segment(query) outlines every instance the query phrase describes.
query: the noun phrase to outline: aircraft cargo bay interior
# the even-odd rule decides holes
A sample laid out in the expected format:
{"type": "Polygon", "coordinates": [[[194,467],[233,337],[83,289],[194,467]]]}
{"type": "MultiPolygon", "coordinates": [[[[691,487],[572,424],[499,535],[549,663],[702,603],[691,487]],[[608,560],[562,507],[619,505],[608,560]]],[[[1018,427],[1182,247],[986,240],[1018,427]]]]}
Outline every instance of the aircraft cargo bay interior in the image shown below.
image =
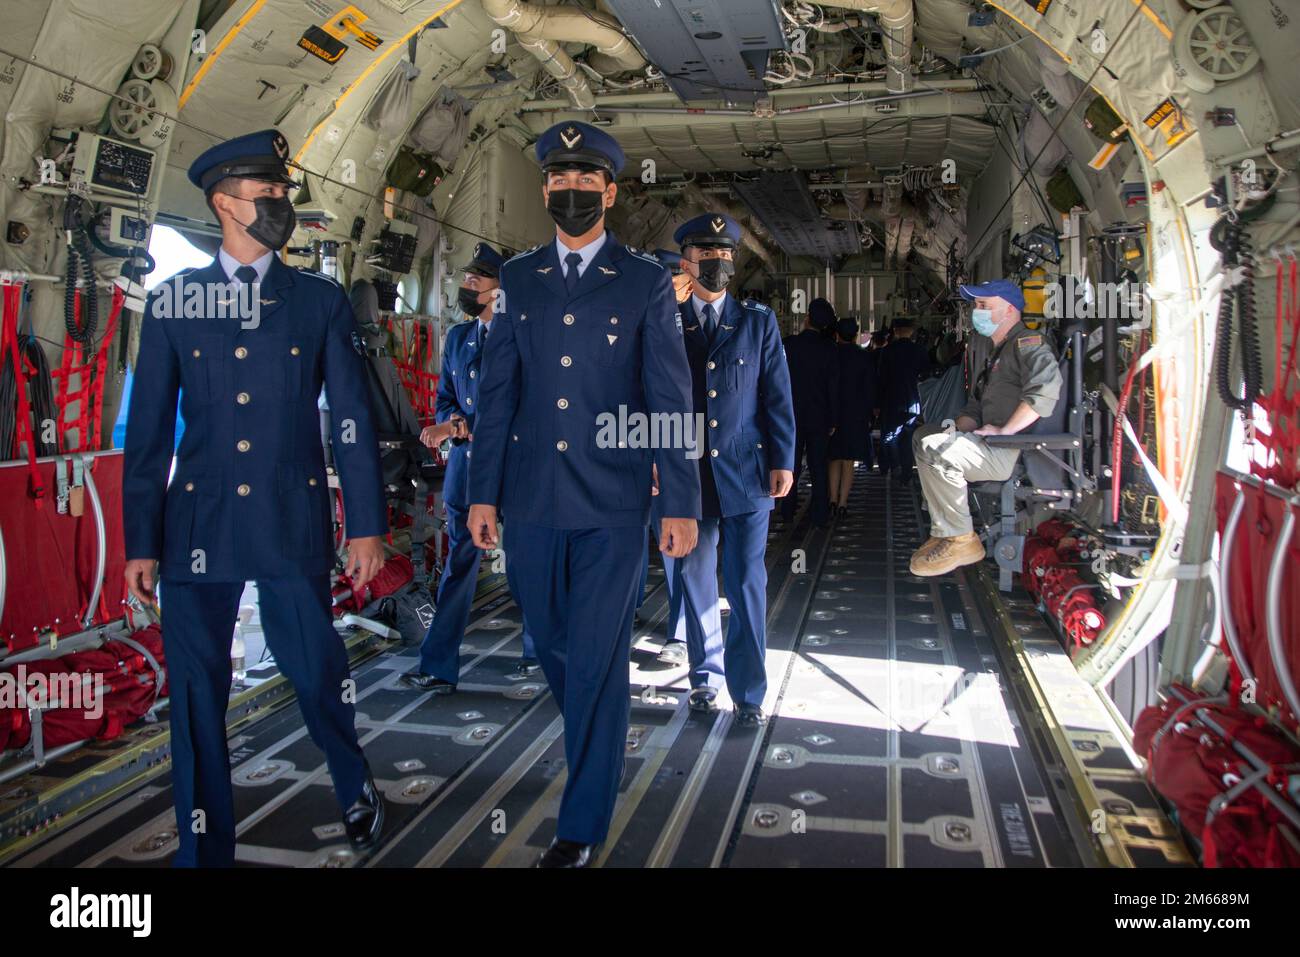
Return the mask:
{"type": "Polygon", "coordinates": [[[30,873],[65,868],[656,868],[1157,869],[1170,873],[1300,866],[1300,460],[1296,344],[1300,329],[1300,3],[1290,0],[123,0],[0,0],[0,291],[0,865],[30,873]]]}

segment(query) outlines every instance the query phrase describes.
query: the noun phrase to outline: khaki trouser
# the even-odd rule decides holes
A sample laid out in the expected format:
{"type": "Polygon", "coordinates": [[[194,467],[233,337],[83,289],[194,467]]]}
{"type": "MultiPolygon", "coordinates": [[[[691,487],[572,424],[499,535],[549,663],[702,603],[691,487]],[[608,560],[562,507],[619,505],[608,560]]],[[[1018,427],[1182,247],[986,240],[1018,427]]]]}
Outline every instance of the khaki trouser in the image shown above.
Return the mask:
{"type": "Polygon", "coordinates": [[[930,424],[916,429],[912,441],[919,480],[928,505],[932,523],[931,535],[935,537],[952,537],[973,532],[973,526],[968,503],[968,482],[1003,481],[1010,477],[1019,455],[1018,449],[988,447],[982,436],[955,431],[949,434],[940,425],[930,424]]]}

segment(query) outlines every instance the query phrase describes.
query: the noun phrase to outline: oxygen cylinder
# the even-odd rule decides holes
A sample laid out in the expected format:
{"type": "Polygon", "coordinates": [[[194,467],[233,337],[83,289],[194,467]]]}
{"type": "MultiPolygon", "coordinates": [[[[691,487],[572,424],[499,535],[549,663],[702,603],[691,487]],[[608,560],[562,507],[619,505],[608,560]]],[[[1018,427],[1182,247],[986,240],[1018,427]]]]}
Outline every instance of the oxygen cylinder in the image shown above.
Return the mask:
{"type": "Polygon", "coordinates": [[[1025,301],[1025,308],[1021,318],[1029,329],[1037,329],[1043,321],[1046,280],[1046,271],[1042,266],[1034,268],[1022,284],[1022,291],[1025,301]]]}

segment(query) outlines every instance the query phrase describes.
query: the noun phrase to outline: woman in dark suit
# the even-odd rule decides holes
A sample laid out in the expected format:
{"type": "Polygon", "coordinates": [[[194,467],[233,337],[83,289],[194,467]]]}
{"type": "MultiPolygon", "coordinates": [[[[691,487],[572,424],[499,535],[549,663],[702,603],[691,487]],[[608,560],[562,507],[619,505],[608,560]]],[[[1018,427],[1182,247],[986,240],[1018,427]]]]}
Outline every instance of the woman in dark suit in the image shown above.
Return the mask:
{"type": "Polygon", "coordinates": [[[862,461],[870,468],[872,461],[871,422],[873,411],[877,405],[876,372],[871,355],[858,345],[859,325],[854,317],[838,319],[836,326],[838,344],[836,351],[839,367],[838,419],[841,425],[830,438],[829,465],[829,482],[832,513],[841,519],[847,512],[847,500],[853,483],[855,462],[862,461]]]}

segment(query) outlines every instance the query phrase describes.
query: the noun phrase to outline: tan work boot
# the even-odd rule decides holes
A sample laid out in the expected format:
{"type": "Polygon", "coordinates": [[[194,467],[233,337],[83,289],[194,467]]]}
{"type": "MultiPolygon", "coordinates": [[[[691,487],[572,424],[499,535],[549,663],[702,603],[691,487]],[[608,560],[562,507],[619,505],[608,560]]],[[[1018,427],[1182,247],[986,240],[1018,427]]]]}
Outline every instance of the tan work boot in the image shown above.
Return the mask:
{"type": "Polygon", "coordinates": [[[985,556],[985,549],[978,535],[972,532],[954,537],[939,539],[937,545],[926,552],[926,545],[916,551],[911,559],[910,570],[913,575],[920,577],[930,577],[944,575],[958,568],[981,561],[985,556]]]}
{"type": "Polygon", "coordinates": [[[924,555],[930,552],[941,543],[944,539],[931,535],[926,541],[913,552],[912,560],[915,561],[924,555]]]}

